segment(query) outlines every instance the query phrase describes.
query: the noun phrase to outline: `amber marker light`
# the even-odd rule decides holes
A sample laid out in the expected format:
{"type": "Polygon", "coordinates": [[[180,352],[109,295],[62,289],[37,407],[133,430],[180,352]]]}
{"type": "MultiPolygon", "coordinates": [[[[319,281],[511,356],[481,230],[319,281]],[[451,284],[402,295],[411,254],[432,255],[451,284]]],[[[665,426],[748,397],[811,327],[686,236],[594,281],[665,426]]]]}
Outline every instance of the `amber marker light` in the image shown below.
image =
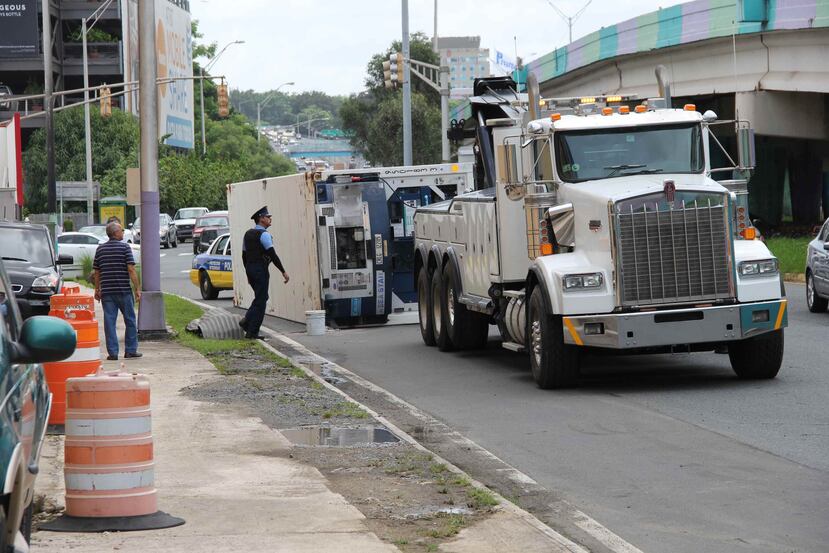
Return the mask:
{"type": "Polygon", "coordinates": [[[554,121],[559,121],[561,118],[561,114],[559,113],[554,113],[550,115],[550,117],[551,121],[556,122],[554,121]]]}
{"type": "Polygon", "coordinates": [[[696,111],[696,107],[695,104],[685,104],[683,108],[685,112],[686,111],[696,111]]]}
{"type": "Polygon", "coordinates": [[[753,227],[748,227],[744,229],[739,233],[747,240],[754,240],[756,237],[756,229],[753,227]]]}
{"type": "Polygon", "coordinates": [[[553,253],[553,245],[550,243],[542,243],[540,246],[540,251],[541,255],[545,256],[554,254],[553,253]]]}
{"type": "Polygon", "coordinates": [[[622,114],[629,114],[630,112],[630,108],[627,106],[620,106],[619,109],[619,113],[622,114]]]}
{"type": "Polygon", "coordinates": [[[603,108],[602,109],[602,113],[605,117],[606,116],[612,115],[613,111],[614,110],[610,107],[605,107],[603,108]]]}
{"type": "Polygon", "coordinates": [[[636,106],[635,107],[635,112],[638,113],[643,113],[647,111],[647,107],[645,105],[641,104],[636,106]]]}

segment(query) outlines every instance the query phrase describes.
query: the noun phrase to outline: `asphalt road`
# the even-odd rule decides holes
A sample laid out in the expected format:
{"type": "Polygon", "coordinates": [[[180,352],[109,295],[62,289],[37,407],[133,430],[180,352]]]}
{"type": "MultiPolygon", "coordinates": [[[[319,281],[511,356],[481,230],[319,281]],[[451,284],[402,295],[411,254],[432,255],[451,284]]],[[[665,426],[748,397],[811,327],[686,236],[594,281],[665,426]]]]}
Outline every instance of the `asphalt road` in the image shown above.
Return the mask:
{"type": "MultiPolygon", "coordinates": [[[[447,354],[423,345],[416,325],[344,330],[316,338],[295,332],[294,339],[436,417],[551,490],[556,490],[571,503],[644,552],[700,553],[747,552],[826,552],[829,548],[829,377],[826,342],[829,314],[814,315],[805,310],[803,286],[789,284],[790,307],[784,367],[773,381],[746,382],[736,379],[725,355],[707,354],[588,358],[578,389],[563,391],[540,391],[533,383],[525,356],[501,350],[493,333],[487,350],[447,354]]],[[[164,290],[199,299],[198,289],[186,279],[191,257],[169,249],[162,261],[164,290]]],[[[230,292],[223,292],[216,304],[229,307],[230,292]]],[[[285,325],[269,318],[266,324],[285,329],[285,325]]]]}

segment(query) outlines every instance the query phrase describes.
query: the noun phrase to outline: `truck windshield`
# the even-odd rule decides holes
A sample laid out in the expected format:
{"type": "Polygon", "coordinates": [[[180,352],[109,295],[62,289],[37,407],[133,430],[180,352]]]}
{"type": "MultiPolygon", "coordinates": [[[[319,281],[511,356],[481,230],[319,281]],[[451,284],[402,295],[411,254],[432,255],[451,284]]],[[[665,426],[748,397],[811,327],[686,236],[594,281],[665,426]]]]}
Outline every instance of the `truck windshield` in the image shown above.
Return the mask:
{"type": "Polygon", "coordinates": [[[567,182],[577,182],[640,174],[663,173],[700,173],[703,169],[703,153],[700,128],[698,124],[628,127],[616,129],[592,129],[584,131],[563,131],[555,134],[555,140],[557,171],[561,179],[567,182]]]}

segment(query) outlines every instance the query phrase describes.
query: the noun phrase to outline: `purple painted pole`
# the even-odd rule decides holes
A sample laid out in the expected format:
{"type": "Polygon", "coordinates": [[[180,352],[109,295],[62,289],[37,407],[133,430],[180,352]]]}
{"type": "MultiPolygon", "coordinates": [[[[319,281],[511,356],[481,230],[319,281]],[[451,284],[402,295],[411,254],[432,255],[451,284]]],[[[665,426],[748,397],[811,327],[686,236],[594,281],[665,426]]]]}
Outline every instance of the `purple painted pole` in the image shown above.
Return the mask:
{"type": "Polygon", "coordinates": [[[158,234],[159,224],[158,149],[158,103],[156,55],[156,43],[154,1],[146,0],[139,3],[138,29],[139,41],[140,176],[142,229],[141,254],[142,297],[138,314],[139,337],[149,339],[167,336],[163,297],[160,288],[160,242],[158,234]]]}

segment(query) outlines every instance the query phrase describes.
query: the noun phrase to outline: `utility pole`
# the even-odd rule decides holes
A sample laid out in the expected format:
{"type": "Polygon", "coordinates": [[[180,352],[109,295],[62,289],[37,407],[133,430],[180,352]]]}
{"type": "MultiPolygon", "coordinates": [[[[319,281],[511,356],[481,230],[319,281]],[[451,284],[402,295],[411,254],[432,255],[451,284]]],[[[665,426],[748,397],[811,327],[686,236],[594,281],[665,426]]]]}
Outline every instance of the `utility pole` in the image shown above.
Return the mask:
{"type": "Polygon", "coordinates": [[[441,133],[442,155],[442,160],[445,164],[450,161],[450,150],[448,136],[449,108],[449,97],[450,93],[449,84],[449,67],[441,64],[439,73],[440,77],[441,113],[441,133]]]}
{"type": "Polygon", "coordinates": [[[144,234],[141,246],[141,269],[142,298],[139,306],[138,321],[139,336],[146,339],[166,336],[166,318],[160,280],[160,242],[158,238],[160,202],[158,180],[158,103],[156,45],[156,25],[154,1],[139,2],[138,26],[139,44],[139,99],[140,121],[140,173],[142,226],[144,234]]]}
{"type": "Polygon", "coordinates": [[[47,211],[54,214],[56,210],[56,188],[54,142],[54,128],[52,102],[53,83],[52,62],[51,23],[50,4],[49,0],[42,0],[42,34],[44,69],[44,108],[46,112],[46,124],[45,128],[46,136],[47,187],[47,211]]]}
{"type": "Polygon", "coordinates": [[[402,0],[402,50],[404,67],[403,74],[403,150],[403,164],[407,166],[413,164],[412,153],[412,132],[411,109],[411,87],[409,62],[410,56],[409,33],[408,6],[408,0],[402,0]]]}
{"type": "Polygon", "coordinates": [[[435,53],[439,53],[438,34],[438,0],[434,0],[434,24],[433,45],[433,49],[435,53]]]}

